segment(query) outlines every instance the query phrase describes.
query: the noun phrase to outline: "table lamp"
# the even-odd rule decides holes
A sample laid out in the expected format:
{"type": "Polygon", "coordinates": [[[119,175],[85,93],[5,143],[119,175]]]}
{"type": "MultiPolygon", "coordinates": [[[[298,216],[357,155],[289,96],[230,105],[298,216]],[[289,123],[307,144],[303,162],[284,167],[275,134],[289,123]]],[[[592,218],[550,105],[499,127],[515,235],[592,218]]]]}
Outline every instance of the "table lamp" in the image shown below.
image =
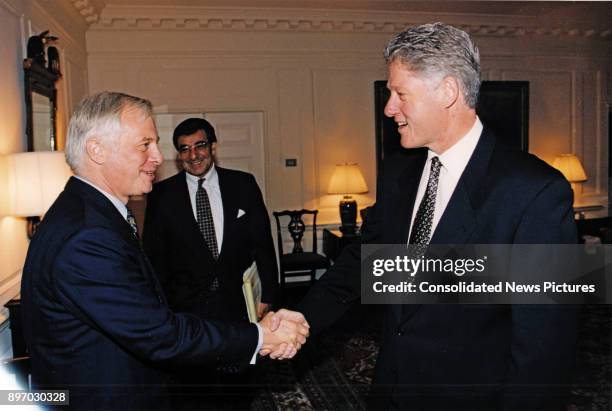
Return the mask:
{"type": "Polygon", "coordinates": [[[556,156],[553,163],[553,167],[557,168],[571,184],[573,191],[575,188],[575,184],[585,182],[588,178],[580,161],[576,155],[567,153],[569,154],[560,154],[556,156]]]}
{"type": "Polygon", "coordinates": [[[28,223],[28,237],[31,239],[35,232],[37,226],[40,222],[40,217],[45,214],[64,187],[71,174],[70,169],[65,160],[64,153],[60,151],[40,151],[8,154],[8,215],[18,217],[27,217],[28,223]]]}
{"type": "Polygon", "coordinates": [[[362,173],[357,164],[352,163],[350,164],[338,164],[335,168],[328,186],[328,194],[342,194],[343,196],[339,203],[339,207],[341,223],[340,229],[343,234],[348,235],[355,234],[357,214],[357,202],[352,198],[351,194],[360,194],[368,192],[368,188],[362,173]]]}

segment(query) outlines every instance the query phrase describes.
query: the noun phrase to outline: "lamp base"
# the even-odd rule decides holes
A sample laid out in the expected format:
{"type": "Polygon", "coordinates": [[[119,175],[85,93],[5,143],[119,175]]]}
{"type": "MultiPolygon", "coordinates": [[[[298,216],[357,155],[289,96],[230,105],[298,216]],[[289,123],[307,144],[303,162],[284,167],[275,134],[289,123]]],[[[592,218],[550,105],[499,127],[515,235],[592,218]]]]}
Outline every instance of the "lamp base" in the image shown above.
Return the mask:
{"type": "Polygon", "coordinates": [[[31,240],[36,232],[37,228],[41,221],[40,217],[36,216],[30,216],[32,217],[27,217],[27,234],[29,239],[31,240]]]}
{"type": "Polygon", "coordinates": [[[356,232],[357,206],[357,202],[350,197],[346,197],[340,201],[339,206],[340,216],[341,220],[341,224],[340,231],[345,235],[354,235],[356,232]]]}

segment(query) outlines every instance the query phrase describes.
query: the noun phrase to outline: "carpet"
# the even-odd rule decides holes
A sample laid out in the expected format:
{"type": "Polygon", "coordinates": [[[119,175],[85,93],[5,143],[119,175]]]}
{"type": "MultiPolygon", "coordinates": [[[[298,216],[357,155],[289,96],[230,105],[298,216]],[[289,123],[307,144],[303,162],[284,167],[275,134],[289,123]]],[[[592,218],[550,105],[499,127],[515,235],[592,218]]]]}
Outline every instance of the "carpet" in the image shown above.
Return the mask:
{"type": "Polygon", "coordinates": [[[262,378],[260,391],[250,409],[254,411],[268,410],[365,410],[365,400],[372,378],[374,365],[378,351],[377,332],[380,321],[372,321],[373,315],[362,317],[358,310],[349,313],[335,330],[314,338],[290,361],[281,361],[267,360],[261,364],[262,378]]]}
{"type": "MultiPolygon", "coordinates": [[[[366,311],[362,306],[348,314],[333,331],[309,341],[293,360],[283,362],[267,360],[261,364],[261,381],[258,394],[251,407],[252,411],[271,410],[364,410],[366,396],[371,382],[378,349],[378,338],[381,323],[379,307],[368,306],[366,311]]],[[[579,336],[575,365],[572,375],[572,387],[568,403],[568,411],[598,411],[611,410],[612,342],[612,310],[611,306],[584,306],[582,324],[579,336]]]]}

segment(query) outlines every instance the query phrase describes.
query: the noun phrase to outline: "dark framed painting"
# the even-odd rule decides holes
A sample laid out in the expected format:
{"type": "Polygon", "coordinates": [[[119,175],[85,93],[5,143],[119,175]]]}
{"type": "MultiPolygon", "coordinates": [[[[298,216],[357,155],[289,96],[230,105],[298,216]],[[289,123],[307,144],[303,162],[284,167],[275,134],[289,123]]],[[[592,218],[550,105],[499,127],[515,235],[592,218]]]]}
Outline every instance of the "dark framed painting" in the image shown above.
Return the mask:
{"type": "MultiPolygon", "coordinates": [[[[476,111],[484,125],[493,130],[503,144],[525,151],[528,151],[529,105],[529,81],[482,81],[480,93],[476,111]]],[[[395,122],[384,115],[384,107],[389,97],[389,92],[386,86],[386,81],[375,81],[374,85],[377,174],[380,174],[382,163],[385,157],[394,152],[403,149],[400,145],[400,139],[395,122]]]]}

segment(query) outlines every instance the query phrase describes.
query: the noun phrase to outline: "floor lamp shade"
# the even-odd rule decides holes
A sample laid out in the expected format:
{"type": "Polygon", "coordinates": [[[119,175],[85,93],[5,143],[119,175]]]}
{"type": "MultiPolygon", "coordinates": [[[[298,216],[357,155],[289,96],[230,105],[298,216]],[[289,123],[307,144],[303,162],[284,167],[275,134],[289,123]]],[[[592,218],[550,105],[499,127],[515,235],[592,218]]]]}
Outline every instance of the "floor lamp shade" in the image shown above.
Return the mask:
{"type": "Polygon", "coordinates": [[[340,229],[345,234],[354,234],[356,229],[357,207],[357,202],[351,198],[351,194],[360,194],[368,192],[368,188],[362,173],[357,164],[338,164],[335,168],[329,183],[328,190],[328,194],[340,194],[345,195],[339,204],[340,217],[342,224],[340,229]]]}
{"type": "Polygon", "coordinates": [[[63,152],[55,151],[32,152],[9,154],[8,159],[8,215],[19,217],[25,217],[42,216],[49,208],[63,189],[71,173],[70,169],[67,164],[63,152]]]}

